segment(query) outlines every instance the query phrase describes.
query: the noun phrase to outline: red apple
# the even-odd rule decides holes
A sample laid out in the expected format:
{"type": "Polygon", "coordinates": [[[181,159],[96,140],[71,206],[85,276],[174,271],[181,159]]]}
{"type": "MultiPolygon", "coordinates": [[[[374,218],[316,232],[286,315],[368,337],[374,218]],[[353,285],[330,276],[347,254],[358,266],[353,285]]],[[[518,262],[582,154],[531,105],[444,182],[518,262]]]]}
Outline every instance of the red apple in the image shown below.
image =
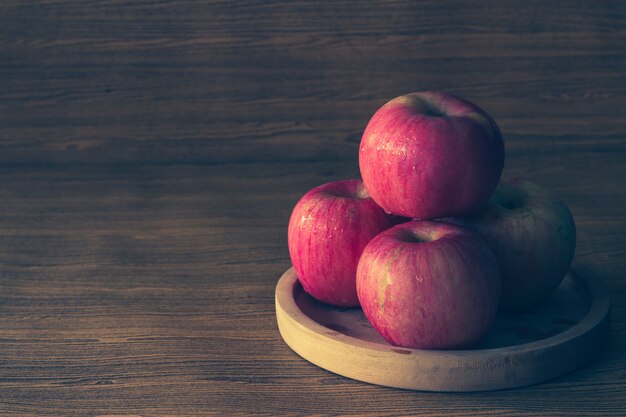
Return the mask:
{"type": "Polygon", "coordinates": [[[469,347],[484,336],[494,321],[498,307],[500,295],[500,273],[493,253],[481,237],[468,229],[440,222],[416,220],[395,226],[372,239],[363,252],[357,268],[357,293],[364,313],[376,330],[391,344],[411,348],[446,349],[469,347]]]}
{"type": "Polygon", "coordinates": [[[375,113],[367,125],[360,144],[359,163],[363,181],[373,199],[387,212],[402,216],[419,219],[430,219],[468,214],[480,208],[492,194],[502,173],[504,161],[504,146],[500,131],[494,120],[483,110],[474,104],[461,98],[443,92],[421,92],[398,97],[388,102],[375,113]]]}
{"type": "Polygon", "coordinates": [[[575,223],[566,205],[549,191],[530,181],[517,178],[502,181],[485,207],[473,215],[460,219],[443,219],[469,228],[479,233],[491,247],[497,259],[502,275],[503,290],[501,308],[506,311],[523,311],[541,303],[558,287],[569,269],[575,251],[576,239],[575,223]]]}
{"type": "Polygon", "coordinates": [[[288,229],[288,245],[293,267],[305,291],[318,300],[330,304],[340,306],[358,306],[359,302],[356,292],[356,270],[359,258],[366,245],[374,236],[391,227],[390,219],[386,214],[369,196],[360,180],[347,180],[328,183],[317,187],[305,194],[296,205],[291,216],[288,229]]]}

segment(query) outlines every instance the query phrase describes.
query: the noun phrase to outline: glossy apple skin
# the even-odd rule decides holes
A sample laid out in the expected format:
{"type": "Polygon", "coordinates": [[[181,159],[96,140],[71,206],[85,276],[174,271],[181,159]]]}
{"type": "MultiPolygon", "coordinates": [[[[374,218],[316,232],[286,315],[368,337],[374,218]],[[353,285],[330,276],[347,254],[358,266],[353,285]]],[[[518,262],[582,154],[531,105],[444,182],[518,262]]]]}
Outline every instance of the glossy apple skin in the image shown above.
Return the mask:
{"type": "Polygon", "coordinates": [[[462,219],[443,219],[475,231],[481,235],[493,250],[501,270],[503,289],[501,309],[508,312],[520,312],[528,310],[545,301],[559,285],[568,271],[574,255],[576,243],[576,227],[568,207],[548,190],[530,181],[520,178],[502,179],[491,200],[478,212],[462,219]]]}
{"type": "Polygon", "coordinates": [[[371,118],[362,137],[359,154],[359,162],[362,179],[371,196],[386,212],[416,219],[433,219],[441,217],[466,215],[479,209],[492,194],[502,173],[505,154],[501,133],[495,122],[484,110],[464,99],[443,92],[421,92],[398,97],[385,104],[371,118]]]}
{"type": "Polygon", "coordinates": [[[357,293],[365,315],[373,326],[390,344],[409,348],[450,349],[470,347],[485,335],[495,319],[500,297],[500,274],[494,255],[482,238],[472,231],[454,225],[432,221],[415,220],[395,226],[372,239],[363,252],[357,268],[357,293]]]}
{"type": "Polygon", "coordinates": [[[391,227],[390,219],[386,214],[369,196],[360,180],[346,180],[324,184],[307,192],[296,205],[291,216],[288,229],[288,244],[291,260],[296,273],[305,291],[318,300],[332,305],[350,307],[359,305],[356,289],[356,270],[358,261],[364,248],[374,236],[391,227]]]}

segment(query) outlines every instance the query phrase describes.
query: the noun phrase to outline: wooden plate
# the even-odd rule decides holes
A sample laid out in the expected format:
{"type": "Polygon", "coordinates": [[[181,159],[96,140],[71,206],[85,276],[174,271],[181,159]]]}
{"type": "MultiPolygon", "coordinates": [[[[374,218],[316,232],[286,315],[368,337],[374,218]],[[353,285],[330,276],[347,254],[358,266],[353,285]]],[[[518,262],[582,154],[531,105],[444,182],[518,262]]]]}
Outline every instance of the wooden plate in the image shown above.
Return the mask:
{"type": "Polygon", "coordinates": [[[360,308],[337,308],[316,301],[304,292],[292,267],[278,281],[275,296],[277,321],[280,333],[286,344],[305,359],[329,371],[357,380],[380,385],[400,388],[431,391],[479,391],[512,388],[538,383],[570,372],[582,365],[596,353],[603,344],[608,332],[610,302],[607,291],[600,281],[582,277],[570,272],[555,293],[545,304],[530,312],[517,316],[499,315],[492,329],[479,346],[470,350],[428,350],[399,348],[388,344],[370,325],[360,308]]]}

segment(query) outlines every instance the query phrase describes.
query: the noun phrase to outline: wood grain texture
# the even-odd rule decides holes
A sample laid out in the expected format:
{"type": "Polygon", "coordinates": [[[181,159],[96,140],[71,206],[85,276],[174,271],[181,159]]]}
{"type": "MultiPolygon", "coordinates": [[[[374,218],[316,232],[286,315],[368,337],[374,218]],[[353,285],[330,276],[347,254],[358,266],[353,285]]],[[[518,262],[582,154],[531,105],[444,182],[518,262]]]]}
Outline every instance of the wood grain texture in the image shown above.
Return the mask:
{"type": "Polygon", "coordinates": [[[423,89],[446,89],[476,101],[492,113],[510,139],[530,140],[607,141],[624,145],[626,94],[626,4],[618,1],[508,1],[486,4],[476,1],[361,1],[289,2],[251,1],[8,1],[0,4],[0,118],[0,162],[5,164],[182,163],[218,164],[235,162],[351,159],[358,139],[371,114],[385,101],[400,94],[423,89]]]}
{"type": "Polygon", "coordinates": [[[5,0],[0,3],[0,327],[0,416],[46,416],[357,415],[362,416],[439,415],[513,415],[614,416],[626,414],[626,218],[626,163],[626,3],[617,1],[504,1],[491,4],[475,1],[207,1],[165,0],[141,1],[5,0]],[[524,176],[555,190],[572,209],[579,234],[574,270],[604,281],[612,296],[611,332],[607,349],[582,370],[548,383],[516,390],[450,395],[411,392],[358,383],[322,370],[301,359],[283,343],[276,326],[273,291],[278,278],[289,266],[285,231],[291,209],[303,192],[323,182],[358,176],[357,151],[361,133],[373,111],[393,96],[424,89],[444,89],[474,100],[494,115],[504,133],[507,149],[506,175],[524,176]]]}

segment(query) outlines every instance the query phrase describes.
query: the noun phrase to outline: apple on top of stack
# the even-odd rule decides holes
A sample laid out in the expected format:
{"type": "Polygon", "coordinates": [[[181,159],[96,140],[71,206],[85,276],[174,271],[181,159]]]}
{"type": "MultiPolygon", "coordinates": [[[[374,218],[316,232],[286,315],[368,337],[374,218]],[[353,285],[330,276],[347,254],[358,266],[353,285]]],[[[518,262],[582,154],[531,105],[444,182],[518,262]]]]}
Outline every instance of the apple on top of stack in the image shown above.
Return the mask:
{"type": "Polygon", "coordinates": [[[482,338],[492,325],[498,309],[509,312],[524,312],[540,304],[558,287],[568,270],[574,254],[576,237],[575,225],[567,206],[539,185],[523,179],[500,179],[506,157],[500,128],[485,111],[467,100],[444,92],[419,92],[397,97],[380,108],[369,121],[360,143],[359,163],[362,180],[354,179],[323,184],[307,192],[294,207],[288,227],[288,244],[293,267],[305,291],[319,301],[342,307],[360,306],[370,323],[390,344],[409,348],[452,349],[470,347],[482,338]]]}

